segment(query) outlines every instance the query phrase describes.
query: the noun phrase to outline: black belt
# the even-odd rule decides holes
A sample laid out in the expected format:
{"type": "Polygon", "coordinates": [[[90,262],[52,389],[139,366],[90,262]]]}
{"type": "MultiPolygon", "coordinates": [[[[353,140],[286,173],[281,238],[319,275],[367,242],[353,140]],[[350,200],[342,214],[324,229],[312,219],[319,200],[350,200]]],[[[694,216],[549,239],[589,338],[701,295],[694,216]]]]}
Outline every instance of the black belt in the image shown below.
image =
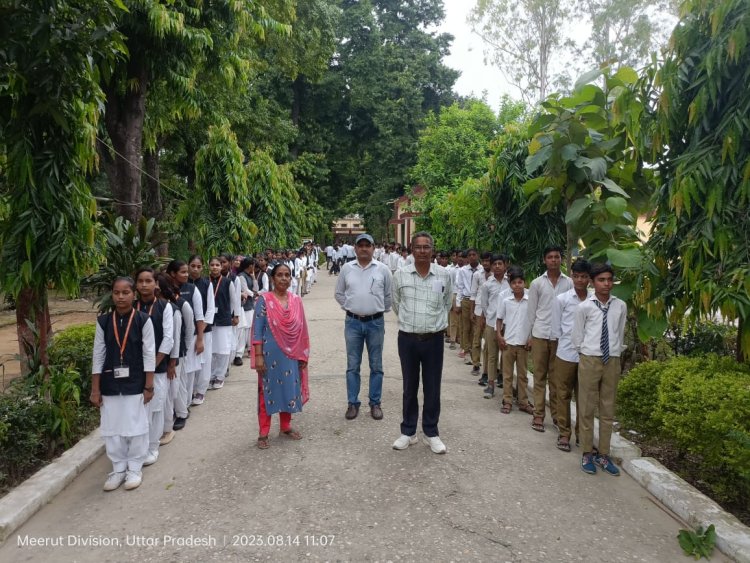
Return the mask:
{"type": "Polygon", "coordinates": [[[346,316],[354,318],[362,322],[367,322],[378,319],[383,317],[383,312],[376,313],[371,315],[358,315],[353,313],[349,311],[346,311],[346,316]]]}
{"type": "Polygon", "coordinates": [[[399,331],[399,335],[409,338],[420,341],[425,341],[429,340],[438,336],[442,336],[445,331],[441,331],[430,333],[412,333],[403,331],[399,331]]]}

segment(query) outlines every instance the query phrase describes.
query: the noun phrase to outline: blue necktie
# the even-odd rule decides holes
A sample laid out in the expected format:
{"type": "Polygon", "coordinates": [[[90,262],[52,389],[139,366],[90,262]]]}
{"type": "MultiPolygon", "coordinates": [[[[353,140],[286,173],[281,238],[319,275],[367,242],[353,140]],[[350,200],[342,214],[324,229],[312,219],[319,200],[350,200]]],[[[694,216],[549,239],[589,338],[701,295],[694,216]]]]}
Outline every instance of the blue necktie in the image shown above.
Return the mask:
{"type": "Polygon", "coordinates": [[[602,325],[600,343],[602,363],[607,364],[610,356],[609,353],[609,340],[607,319],[609,306],[603,307],[597,299],[596,303],[602,313],[602,325]]]}

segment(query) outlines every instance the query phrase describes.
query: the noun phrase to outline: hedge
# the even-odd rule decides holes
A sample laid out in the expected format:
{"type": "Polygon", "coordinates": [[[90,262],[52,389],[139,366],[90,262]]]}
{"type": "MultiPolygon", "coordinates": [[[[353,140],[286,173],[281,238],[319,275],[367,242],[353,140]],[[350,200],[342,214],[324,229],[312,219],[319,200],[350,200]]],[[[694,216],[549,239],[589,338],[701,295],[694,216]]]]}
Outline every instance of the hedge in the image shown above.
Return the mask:
{"type": "Polygon", "coordinates": [[[646,437],[669,441],[683,454],[691,454],[697,461],[696,474],[717,500],[747,505],[750,498],[750,366],[738,363],[730,358],[709,355],[698,357],[680,357],[661,362],[647,362],[636,367],[621,380],[618,390],[618,419],[624,427],[639,431],[646,437]]]}

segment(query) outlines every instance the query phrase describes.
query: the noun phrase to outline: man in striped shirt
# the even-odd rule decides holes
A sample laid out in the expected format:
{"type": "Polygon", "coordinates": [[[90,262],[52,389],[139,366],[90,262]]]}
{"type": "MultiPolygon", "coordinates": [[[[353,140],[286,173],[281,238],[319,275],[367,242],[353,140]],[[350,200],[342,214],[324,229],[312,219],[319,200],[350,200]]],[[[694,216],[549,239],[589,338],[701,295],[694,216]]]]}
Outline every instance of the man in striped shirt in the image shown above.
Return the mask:
{"type": "Polygon", "coordinates": [[[393,449],[402,450],[417,442],[416,429],[419,413],[418,393],[421,371],[424,399],[422,414],[422,427],[425,442],[435,454],[445,454],[446,448],[439,436],[438,425],[440,410],[440,392],[444,352],[443,337],[448,324],[448,313],[453,299],[451,275],[443,268],[431,262],[434,243],[431,235],[425,232],[417,232],[412,239],[414,262],[395,272],[393,279],[393,308],[398,317],[399,326],[398,347],[402,370],[403,384],[403,417],[401,425],[401,435],[393,444],[393,449]]]}

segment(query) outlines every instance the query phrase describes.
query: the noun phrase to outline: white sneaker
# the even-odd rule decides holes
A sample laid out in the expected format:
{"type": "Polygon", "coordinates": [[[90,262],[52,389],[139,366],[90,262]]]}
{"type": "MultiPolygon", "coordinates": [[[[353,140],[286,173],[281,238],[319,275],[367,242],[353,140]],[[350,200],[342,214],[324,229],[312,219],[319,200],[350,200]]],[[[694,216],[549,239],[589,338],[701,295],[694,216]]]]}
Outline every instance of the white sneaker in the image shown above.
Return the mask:
{"type": "Polygon", "coordinates": [[[148,466],[154,464],[158,459],[158,452],[149,452],[144,460],[143,465],[144,466],[148,466]]]}
{"type": "Polygon", "coordinates": [[[399,450],[403,450],[409,447],[409,446],[417,443],[417,438],[416,434],[412,436],[407,436],[402,434],[393,444],[393,449],[399,450]]]}
{"type": "Polygon", "coordinates": [[[191,402],[192,407],[193,406],[200,405],[204,403],[205,397],[203,394],[195,394],[191,402]]]}
{"type": "Polygon", "coordinates": [[[127,471],[124,488],[127,490],[132,490],[140,486],[142,482],[142,473],[139,471],[127,471]]]}
{"type": "Polygon", "coordinates": [[[446,446],[441,440],[439,436],[431,437],[423,436],[423,440],[425,444],[429,446],[433,453],[438,454],[445,454],[447,450],[446,446]]]}
{"type": "Polygon", "coordinates": [[[113,472],[109,473],[107,480],[105,482],[103,489],[105,491],[112,491],[117,489],[126,479],[126,472],[113,472]]]}
{"type": "Polygon", "coordinates": [[[212,389],[215,390],[222,389],[224,385],[224,380],[219,380],[217,379],[214,383],[212,389]]]}

